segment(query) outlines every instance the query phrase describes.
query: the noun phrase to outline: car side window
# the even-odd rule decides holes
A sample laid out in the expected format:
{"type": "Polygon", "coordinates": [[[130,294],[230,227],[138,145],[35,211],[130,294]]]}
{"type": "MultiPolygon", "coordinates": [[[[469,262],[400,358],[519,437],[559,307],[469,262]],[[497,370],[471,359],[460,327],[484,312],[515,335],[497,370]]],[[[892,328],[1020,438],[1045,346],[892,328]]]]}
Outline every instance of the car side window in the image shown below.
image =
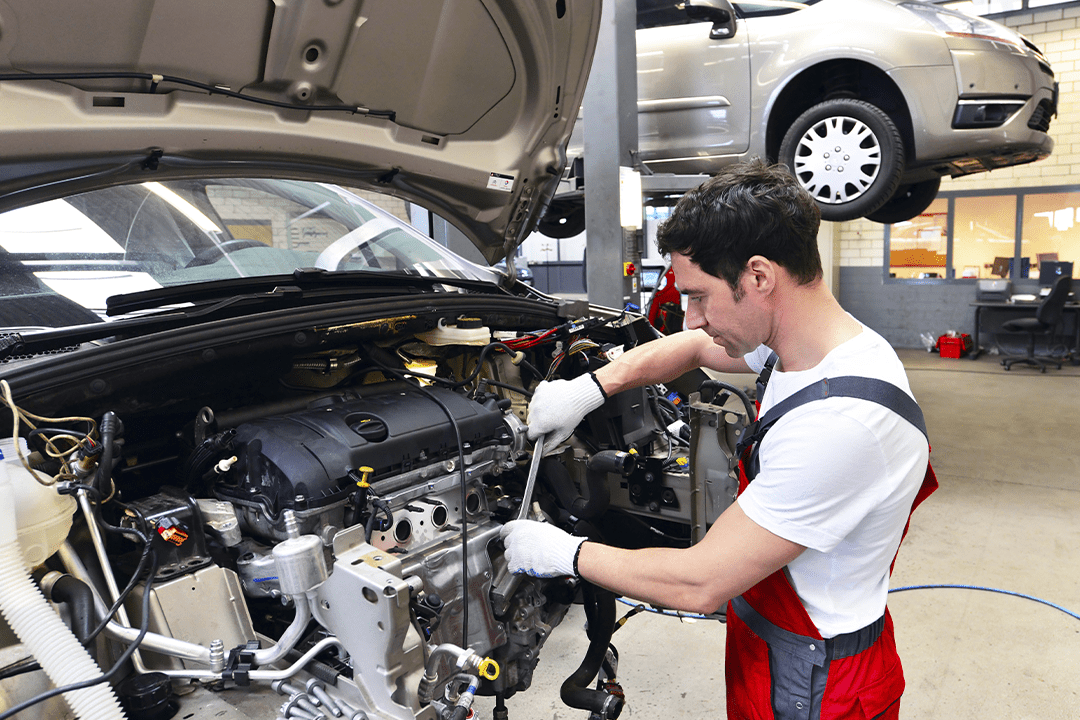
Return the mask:
{"type": "Polygon", "coordinates": [[[796,12],[816,3],[821,0],[764,0],[757,2],[733,2],[738,18],[748,18],[781,15],[796,12]]]}
{"type": "Polygon", "coordinates": [[[643,29],[688,24],[694,22],[685,11],[683,0],[637,0],[637,29],[643,29]]]}

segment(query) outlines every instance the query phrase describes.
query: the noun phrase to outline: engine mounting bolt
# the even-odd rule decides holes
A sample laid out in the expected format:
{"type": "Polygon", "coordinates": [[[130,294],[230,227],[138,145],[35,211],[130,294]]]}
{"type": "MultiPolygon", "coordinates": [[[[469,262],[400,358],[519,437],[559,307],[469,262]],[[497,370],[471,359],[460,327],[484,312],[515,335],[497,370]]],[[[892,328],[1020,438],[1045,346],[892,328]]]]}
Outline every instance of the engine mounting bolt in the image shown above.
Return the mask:
{"type": "Polygon", "coordinates": [[[303,690],[284,681],[280,680],[272,683],[271,687],[277,692],[284,695],[288,695],[289,701],[294,709],[299,709],[316,717],[324,716],[318,706],[318,701],[308,695],[303,690]]]}
{"type": "Polygon", "coordinates": [[[326,692],[323,684],[317,678],[310,678],[306,684],[306,688],[308,692],[316,697],[335,717],[341,717],[343,713],[340,707],[334,699],[326,692]]]}
{"type": "Polygon", "coordinates": [[[321,713],[314,714],[300,708],[297,702],[298,696],[294,695],[285,703],[280,708],[282,715],[287,718],[291,718],[297,720],[317,720],[321,717],[323,717],[321,713]]]}

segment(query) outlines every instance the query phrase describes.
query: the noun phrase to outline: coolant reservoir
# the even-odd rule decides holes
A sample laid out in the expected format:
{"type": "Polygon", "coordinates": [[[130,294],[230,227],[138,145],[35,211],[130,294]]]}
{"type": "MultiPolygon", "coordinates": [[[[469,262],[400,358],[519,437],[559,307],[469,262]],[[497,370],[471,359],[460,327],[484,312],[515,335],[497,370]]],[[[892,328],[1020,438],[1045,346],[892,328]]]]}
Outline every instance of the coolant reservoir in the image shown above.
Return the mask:
{"type": "Polygon", "coordinates": [[[28,570],[34,569],[57,551],[66,539],[72,525],[72,517],[78,505],[73,497],[59,494],[55,488],[41,485],[21,463],[10,440],[0,444],[0,472],[5,474],[14,491],[17,531],[24,562],[28,570]]]}
{"type": "Polygon", "coordinates": [[[440,318],[437,328],[426,332],[416,333],[416,337],[434,346],[457,345],[470,345],[485,346],[491,342],[491,330],[482,324],[482,319],[462,317],[457,319],[456,324],[447,324],[445,318],[440,318]]]}

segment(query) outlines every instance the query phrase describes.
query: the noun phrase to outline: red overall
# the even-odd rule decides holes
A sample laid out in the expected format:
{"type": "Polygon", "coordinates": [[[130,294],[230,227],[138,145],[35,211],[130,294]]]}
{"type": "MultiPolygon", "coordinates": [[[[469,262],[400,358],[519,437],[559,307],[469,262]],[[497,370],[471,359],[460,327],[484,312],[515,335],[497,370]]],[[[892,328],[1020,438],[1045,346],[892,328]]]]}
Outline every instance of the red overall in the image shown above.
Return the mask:
{"type": "MultiPolygon", "coordinates": [[[[783,568],[728,604],[726,658],[727,713],[729,719],[762,720],[829,720],[839,718],[898,719],[900,700],[905,685],[900,660],[895,647],[892,619],[887,609],[882,619],[862,630],[825,641],[821,636],[795,592],[783,568]]],[[[911,512],[938,487],[935,475],[928,463],[923,483],[912,505],[911,512]]],[[[744,468],[746,452],[740,462],[740,495],[750,483],[744,468]]]]}

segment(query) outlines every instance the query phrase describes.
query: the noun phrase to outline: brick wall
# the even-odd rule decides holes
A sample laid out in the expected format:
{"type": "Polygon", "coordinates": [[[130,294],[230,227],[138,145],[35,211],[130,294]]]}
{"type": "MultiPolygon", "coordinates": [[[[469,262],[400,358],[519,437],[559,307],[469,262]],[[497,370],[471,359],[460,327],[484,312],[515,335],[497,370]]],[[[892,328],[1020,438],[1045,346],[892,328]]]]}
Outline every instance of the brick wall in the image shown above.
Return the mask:
{"type": "MultiPolygon", "coordinates": [[[[971,332],[974,311],[967,304],[974,299],[974,288],[969,284],[940,283],[914,284],[901,283],[885,284],[883,280],[884,250],[884,226],[865,220],[839,224],[839,299],[846,309],[898,347],[920,347],[919,332],[939,333],[949,329],[971,332]]],[[[954,179],[944,178],[941,191],[1035,187],[1080,184],[1080,10],[1079,6],[1025,12],[992,18],[1022,33],[1043,50],[1052,66],[1059,84],[1058,114],[1049,128],[1056,146],[1050,157],[1038,162],[954,179]]]]}

